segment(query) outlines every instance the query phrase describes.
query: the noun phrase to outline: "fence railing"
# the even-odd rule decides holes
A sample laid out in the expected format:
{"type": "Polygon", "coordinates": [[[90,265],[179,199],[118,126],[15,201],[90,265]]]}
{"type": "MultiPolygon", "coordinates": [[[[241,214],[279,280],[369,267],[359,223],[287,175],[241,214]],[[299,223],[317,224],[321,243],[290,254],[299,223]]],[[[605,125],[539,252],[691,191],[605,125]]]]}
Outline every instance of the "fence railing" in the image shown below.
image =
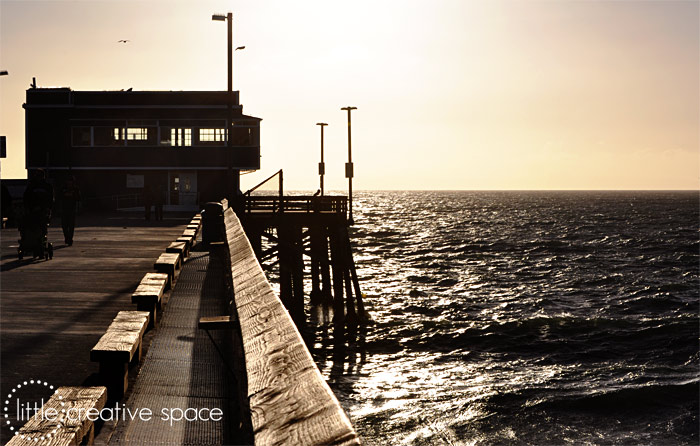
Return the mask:
{"type": "Polygon", "coordinates": [[[116,209],[144,206],[142,194],[137,193],[135,194],[130,194],[114,195],[98,197],[91,197],[84,199],[85,206],[90,208],[109,209],[116,209]]]}
{"type": "Polygon", "coordinates": [[[243,208],[245,213],[262,212],[274,213],[293,212],[303,212],[307,213],[320,212],[341,214],[347,216],[347,205],[348,201],[347,197],[335,196],[286,196],[282,197],[276,196],[245,196],[243,208]]]}

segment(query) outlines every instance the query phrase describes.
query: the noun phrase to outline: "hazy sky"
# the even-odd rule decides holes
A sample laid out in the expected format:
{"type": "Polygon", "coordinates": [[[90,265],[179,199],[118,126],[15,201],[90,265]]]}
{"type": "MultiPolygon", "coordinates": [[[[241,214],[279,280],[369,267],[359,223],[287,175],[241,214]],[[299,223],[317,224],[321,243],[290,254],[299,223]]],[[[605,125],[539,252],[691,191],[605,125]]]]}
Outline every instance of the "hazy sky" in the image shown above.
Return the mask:
{"type": "Polygon", "coordinates": [[[275,1],[0,1],[0,68],[10,73],[0,78],[0,133],[8,137],[8,158],[2,160],[2,178],[24,176],[24,114],[21,106],[33,75],[39,86],[68,86],[76,90],[222,90],[226,88],[226,24],[211,21],[211,13],[234,12],[234,44],[247,46],[234,54],[234,89],[240,90],[245,113],[262,118],[262,171],[244,177],[244,189],[283,167],[286,189],[317,189],[321,130],[314,123],[326,121],[326,188],[346,188],[343,165],[347,157],[346,105],[359,107],[353,114],[353,155],[356,189],[696,189],[700,187],[699,127],[700,123],[700,3],[696,1],[469,1],[465,0],[275,1]]]}

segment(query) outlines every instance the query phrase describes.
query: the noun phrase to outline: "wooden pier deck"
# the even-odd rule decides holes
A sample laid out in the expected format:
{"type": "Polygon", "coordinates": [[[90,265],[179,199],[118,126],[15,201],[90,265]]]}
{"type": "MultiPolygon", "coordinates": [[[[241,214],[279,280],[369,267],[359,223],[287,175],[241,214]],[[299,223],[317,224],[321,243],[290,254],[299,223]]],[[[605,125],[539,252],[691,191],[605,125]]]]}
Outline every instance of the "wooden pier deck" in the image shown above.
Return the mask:
{"type": "MultiPolygon", "coordinates": [[[[71,248],[59,242],[62,235],[56,225],[50,229],[49,238],[55,245],[54,260],[18,261],[16,255],[16,230],[2,230],[2,255],[0,335],[2,362],[2,391],[3,396],[24,382],[23,397],[38,402],[42,389],[27,389],[25,381],[34,380],[58,386],[106,385],[117,393],[116,398],[132,410],[167,408],[183,411],[222,408],[224,423],[191,422],[174,425],[159,420],[142,422],[114,421],[98,422],[96,444],[150,443],[175,444],[221,444],[236,443],[313,445],[322,444],[360,444],[358,436],[313,361],[287,310],[271,288],[242,226],[230,208],[219,216],[222,242],[212,244],[210,253],[199,244],[192,250],[169,294],[161,325],[147,333],[148,340],[138,346],[139,358],[144,344],[147,352],[133,375],[125,374],[121,386],[128,375],[130,389],[125,395],[104,381],[102,366],[90,361],[90,352],[115,317],[134,309],[131,297],[145,273],[153,271],[155,261],[182,232],[190,215],[150,224],[141,220],[138,215],[83,218],[71,248]]],[[[3,443],[9,439],[8,426],[3,426],[3,443]]],[[[16,430],[24,424],[19,420],[10,420],[16,430]]],[[[137,312],[148,323],[148,312],[137,312]]]]}
{"type": "MultiPolygon", "coordinates": [[[[131,295],[144,274],[153,270],[153,262],[183,231],[191,215],[167,215],[163,222],[145,222],[141,213],[116,214],[88,214],[79,216],[73,246],[65,247],[59,220],[55,219],[49,229],[49,240],[54,243],[55,254],[52,261],[17,261],[16,245],[19,234],[16,228],[2,229],[0,243],[1,249],[0,272],[0,394],[5,395],[16,385],[30,379],[45,381],[55,386],[80,385],[98,371],[98,364],[90,361],[90,351],[118,312],[136,308],[131,302],[131,295]]],[[[25,387],[28,400],[33,397],[32,392],[42,390],[25,387]]],[[[3,426],[0,442],[5,443],[8,430],[3,426]]]]}

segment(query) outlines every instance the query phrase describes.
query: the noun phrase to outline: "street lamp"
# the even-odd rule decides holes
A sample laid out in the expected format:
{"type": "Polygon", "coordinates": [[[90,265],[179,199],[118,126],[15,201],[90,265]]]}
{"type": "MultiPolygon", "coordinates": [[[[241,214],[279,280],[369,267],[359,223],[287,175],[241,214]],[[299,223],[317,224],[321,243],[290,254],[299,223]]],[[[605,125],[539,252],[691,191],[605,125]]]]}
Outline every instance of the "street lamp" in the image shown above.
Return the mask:
{"type": "Polygon", "coordinates": [[[324,177],[325,173],[324,152],[324,127],[328,125],[327,123],[317,123],[316,125],[320,126],[321,130],[321,160],[318,167],[319,168],[320,182],[320,195],[324,197],[324,177]]]}
{"type": "Polygon", "coordinates": [[[1,72],[0,70],[0,75],[7,75],[9,74],[7,70],[2,70],[1,72]]]}
{"type": "Polygon", "coordinates": [[[239,185],[240,179],[235,176],[233,172],[233,140],[232,136],[233,114],[233,64],[232,60],[233,56],[233,51],[245,49],[245,46],[241,46],[233,50],[232,35],[232,29],[233,15],[230,11],[227,15],[217,14],[212,15],[212,21],[228,21],[227,31],[228,43],[227,49],[228,75],[227,85],[228,97],[228,117],[226,137],[227,137],[227,152],[228,176],[227,195],[233,191],[233,196],[237,195],[239,190],[239,185]]]}
{"type": "Polygon", "coordinates": [[[354,172],[352,171],[354,170],[352,160],[351,137],[351,111],[357,109],[357,107],[349,106],[341,108],[341,110],[347,110],[348,114],[348,162],[345,166],[345,175],[349,182],[349,224],[353,225],[354,223],[352,215],[352,180],[354,172]]]}

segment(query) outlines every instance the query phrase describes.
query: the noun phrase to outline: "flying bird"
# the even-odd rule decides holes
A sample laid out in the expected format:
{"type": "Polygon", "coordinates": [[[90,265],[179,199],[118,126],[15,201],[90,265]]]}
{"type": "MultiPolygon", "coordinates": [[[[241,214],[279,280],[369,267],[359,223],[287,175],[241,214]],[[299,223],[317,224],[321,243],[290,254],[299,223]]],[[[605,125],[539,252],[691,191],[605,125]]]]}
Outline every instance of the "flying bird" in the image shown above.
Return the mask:
{"type": "Polygon", "coordinates": [[[126,40],[122,39],[123,40],[118,40],[118,43],[126,43],[130,42],[130,40],[126,40]]]}

